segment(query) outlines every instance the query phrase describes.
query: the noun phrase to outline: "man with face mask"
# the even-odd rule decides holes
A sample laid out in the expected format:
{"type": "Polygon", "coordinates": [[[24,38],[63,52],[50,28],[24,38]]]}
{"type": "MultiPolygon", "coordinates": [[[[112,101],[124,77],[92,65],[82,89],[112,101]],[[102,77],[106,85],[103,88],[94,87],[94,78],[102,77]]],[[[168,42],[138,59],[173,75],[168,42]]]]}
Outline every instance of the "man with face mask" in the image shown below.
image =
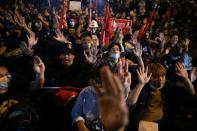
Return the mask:
{"type": "MultiPolygon", "coordinates": [[[[150,128],[150,124],[152,127],[157,127],[157,130],[161,131],[172,130],[176,130],[177,128],[175,123],[173,123],[177,116],[178,111],[181,103],[189,99],[190,97],[195,95],[195,92],[194,87],[190,79],[189,79],[187,71],[181,63],[177,63],[176,66],[176,75],[178,75],[182,79],[184,86],[183,88],[178,87],[174,83],[166,81],[166,69],[159,63],[152,63],[148,65],[148,72],[152,74],[152,75],[149,82],[143,87],[139,88],[134,88],[131,92],[135,95],[135,99],[131,99],[132,103],[131,105],[134,107],[131,111],[131,116],[129,130],[145,129],[147,130],[148,129],[147,124],[149,124],[149,128],[150,128]]],[[[140,70],[137,72],[141,72],[140,70]]],[[[153,128],[149,129],[153,130],[153,128]]]]}
{"type": "Polygon", "coordinates": [[[6,92],[7,92],[10,81],[11,76],[10,76],[6,67],[0,66],[0,94],[2,94],[6,92]]]}
{"type": "Polygon", "coordinates": [[[51,70],[46,70],[46,77],[45,86],[49,87],[51,86],[55,87],[70,86],[76,87],[80,86],[81,79],[80,81],[79,77],[80,75],[82,70],[81,67],[82,67],[82,63],[78,63],[76,59],[76,53],[75,49],[72,45],[68,46],[66,45],[62,45],[61,44],[60,49],[59,62],[58,60],[56,67],[55,65],[55,70],[49,71],[51,70]]]}
{"type": "MultiPolygon", "coordinates": [[[[18,103],[18,100],[14,99],[15,96],[8,95],[11,93],[8,91],[11,78],[10,74],[9,73],[7,68],[3,66],[0,66],[0,120],[1,122],[1,118],[5,115],[9,108],[18,103]]],[[[1,123],[0,125],[0,130],[1,128],[1,123]]]]}
{"type": "Polygon", "coordinates": [[[97,35],[98,37],[98,26],[99,28],[97,21],[93,20],[92,20],[89,26],[91,34],[93,35],[97,35]]]}

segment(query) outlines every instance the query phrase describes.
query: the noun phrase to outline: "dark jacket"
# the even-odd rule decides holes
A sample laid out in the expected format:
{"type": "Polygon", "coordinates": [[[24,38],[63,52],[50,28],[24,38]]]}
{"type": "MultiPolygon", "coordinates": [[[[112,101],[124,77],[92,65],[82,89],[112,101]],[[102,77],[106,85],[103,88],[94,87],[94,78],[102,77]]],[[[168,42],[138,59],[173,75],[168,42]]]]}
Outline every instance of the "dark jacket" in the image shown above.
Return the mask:
{"type": "MultiPolygon", "coordinates": [[[[174,84],[168,82],[167,81],[165,85],[161,90],[161,94],[163,106],[163,116],[162,121],[164,120],[168,123],[173,121],[177,118],[178,112],[179,114],[180,105],[184,103],[190,96],[183,88],[179,87],[178,87],[174,84]]],[[[151,89],[149,84],[147,84],[142,90],[138,99],[137,103],[131,107],[130,108],[130,117],[129,115],[130,122],[128,127],[128,131],[130,130],[134,131],[138,129],[138,127],[139,123],[148,107],[151,97],[151,89]]]]}

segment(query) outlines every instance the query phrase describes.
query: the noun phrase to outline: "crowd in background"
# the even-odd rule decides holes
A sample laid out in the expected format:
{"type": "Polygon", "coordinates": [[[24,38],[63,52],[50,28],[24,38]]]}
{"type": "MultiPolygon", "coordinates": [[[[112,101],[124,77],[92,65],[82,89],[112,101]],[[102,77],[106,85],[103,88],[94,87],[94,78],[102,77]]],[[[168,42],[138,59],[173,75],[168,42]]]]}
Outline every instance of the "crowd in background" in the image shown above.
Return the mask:
{"type": "Polygon", "coordinates": [[[129,33],[125,34],[121,28],[116,28],[114,33],[110,36],[110,42],[109,46],[105,46],[102,36],[103,27],[104,23],[100,23],[96,18],[105,15],[105,6],[106,2],[92,0],[93,15],[90,23],[88,13],[89,1],[81,0],[82,4],[81,10],[68,10],[66,16],[67,28],[60,28],[60,21],[62,12],[61,1],[51,0],[51,6],[48,5],[48,1],[30,0],[0,0],[0,130],[4,131],[17,130],[47,131],[81,130],[101,131],[105,129],[114,131],[122,126],[127,130],[137,130],[140,120],[149,121],[160,123],[162,130],[175,130],[184,131],[189,130],[193,131],[197,129],[195,123],[197,120],[197,99],[195,95],[196,86],[197,69],[196,60],[197,56],[196,52],[197,46],[196,38],[197,3],[193,0],[110,0],[111,12],[111,17],[121,19],[133,20],[129,28],[129,33]],[[104,96],[102,91],[94,90],[102,86],[112,96],[114,95],[115,104],[125,107],[120,109],[124,114],[116,114],[116,108],[110,108],[111,112],[107,112],[109,107],[107,102],[99,101],[104,96]],[[160,88],[154,89],[154,86],[158,86],[158,82],[154,85],[154,79],[161,78],[161,83],[169,82],[166,89],[161,91],[166,95],[162,95],[154,90],[161,90],[160,88]],[[156,10],[154,17],[148,29],[141,35],[141,30],[154,9],[156,10]],[[105,118],[107,113],[114,113],[115,118],[105,118]],[[160,121],[166,110],[169,114],[160,121]],[[168,100],[174,100],[169,104],[164,105],[168,100]],[[163,104],[155,106],[154,104],[163,101],[163,104]],[[114,120],[120,117],[118,125],[114,120]],[[101,112],[102,120],[100,120],[99,103],[101,112]],[[129,117],[129,122],[127,122],[125,114],[129,117]],[[114,89],[107,89],[108,85],[114,89]],[[102,74],[99,76],[100,68],[102,74]],[[152,111],[156,113],[151,116],[152,111]],[[118,89],[123,86],[124,89],[118,89]],[[151,109],[150,103],[153,104],[151,109]],[[127,104],[128,108],[124,109],[127,104]],[[124,93],[123,97],[120,93],[124,93]]]}

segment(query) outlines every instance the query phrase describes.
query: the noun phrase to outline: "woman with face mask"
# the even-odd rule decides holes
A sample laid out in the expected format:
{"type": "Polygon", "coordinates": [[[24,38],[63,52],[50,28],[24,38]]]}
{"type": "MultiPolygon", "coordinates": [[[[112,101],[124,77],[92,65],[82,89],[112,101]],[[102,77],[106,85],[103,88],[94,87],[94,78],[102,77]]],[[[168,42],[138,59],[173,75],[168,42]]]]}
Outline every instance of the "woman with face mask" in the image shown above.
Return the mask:
{"type": "Polygon", "coordinates": [[[120,57],[121,52],[121,48],[119,44],[114,44],[110,50],[109,56],[113,62],[117,63],[120,57]]]}
{"type": "Polygon", "coordinates": [[[6,92],[7,92],[10,81],[11,76],[10,76],[6,67],[0,66],[0,94],[2,94],[6,92]]]}
{"type": "Polygon", "coordinates": [[[97,66],[105,65],[108,65],[112,71],[116,71],[117,70],[117,66],[120,58],[121,56],[121,48],[120,44],[116,43],[114,43],[110,45],[109,50],[104,52],[102,56],[103,58],[102,57],[99,61],[98,59],[97,66]],[[108,52],[108,55],[109,56],[105,57],[105,53],[108,52]]]}

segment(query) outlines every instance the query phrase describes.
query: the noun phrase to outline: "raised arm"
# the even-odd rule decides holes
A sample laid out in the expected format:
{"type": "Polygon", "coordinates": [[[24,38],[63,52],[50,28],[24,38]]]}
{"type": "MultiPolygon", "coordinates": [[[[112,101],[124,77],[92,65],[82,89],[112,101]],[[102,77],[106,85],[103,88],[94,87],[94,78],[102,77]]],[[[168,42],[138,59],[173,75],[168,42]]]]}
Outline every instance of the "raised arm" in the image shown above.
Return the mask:
{"type": "Polygon", "coordinates": [[[33,47],[37,44],[38,40],[38,38],[36,37],[34,32],[30,33],[32,34],[27,35],[28,43],[27,45],[23,40],[20,44],[20,47],[24,54],[28,55],[33,56],[34,52],[33,47]]]}
{"type": "Polygon", "coordinates": [[[40,58],[41,57],[35,56],[34,57],[34,68],[33,66],[36,77],[35,79],[31,84],[30,90],[33,90],[38,89],[44,86],[45,79],[44,74],[45,70],[45,66],[44,64],[40,58]]]}
{"type": "Polygon", "coordinates": [[[139,67],[143,69],[144,70],[145,69],[143,60],[142,59],[142,46],[136,47],[138,46],[135,46],[134,51],[134,53],[137,58],[139,67]]]}
{"type": "Polygon", "coordinates": [[[110,67],[103,67],[101,70],[102,88],[95,88],[97,91],[99,99],[99,104],[101,119],[103,125],[105,130],[108,131],[123,131],[125,127],[128,123],[128,110],[124,100],[123,90],[123,86],[121,82],[118,78],[118,77],[113,74],[112,73],[109,68],[110,67]],[[103,89],[101,90],[98,89],[103,89]]]}
{"type": "Polygon", "coordinates": [[[191,95],[195,95],[196,94],[195,91],[194,87],[191,80],[189,78],[188,73],[184,66],[180,63],[178,62],[176,65],[176,74],[182,77],[183,79],[184,85],[186,86],[184,86],[186,91],[190,93],[191,95]]]}
{"type": "Polygon", "coordinates": [[[56,34],[57,35],[53,37],[54,39],[60,42],[67,44],[71,44],[71,42],[67,40],[63,34],[60,30],[61,29],[57,29],[55,32],[56,34]]]}
{"type": "Polygon", "coordinates": [[[132,105],[136,104],[139,96],[141,92],[141,91],[146,83],[148,83],[152,74],[149,74],[148,76],[148,68],[145,69],[147,70],[145,70],[141,68],[140,67],[138,71],[137,69],[138,78],[138,82],[134,89],[131,90],[127,100],[128,105],[132,105]]]}

